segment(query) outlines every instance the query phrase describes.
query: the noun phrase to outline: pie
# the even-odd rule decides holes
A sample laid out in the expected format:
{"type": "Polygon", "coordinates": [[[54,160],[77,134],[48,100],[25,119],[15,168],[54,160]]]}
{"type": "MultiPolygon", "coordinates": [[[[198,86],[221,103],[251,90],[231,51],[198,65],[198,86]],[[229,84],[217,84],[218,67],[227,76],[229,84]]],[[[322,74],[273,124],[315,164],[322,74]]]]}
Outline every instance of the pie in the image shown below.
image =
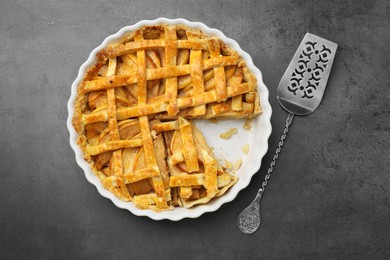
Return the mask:
{"type": "Polygon", "coordinates": [[[193,119],[227,118],[232,120],[238,118],[251,118],[262,112],[257,89],[257,80],[244,61],[234,49],[215,37],[207,35],[200,30],[183,25],[157,24],[153,26],[145,26],[126,34],[117,41],[109,44],[97,53],[95,64],[88,69],[78,87],[72,123],[78,135],[78,144],[91,168],[106,189],[123,201],[131,201],[137,208],[158,211],[169,210],[178,207],[190,208],[198,204],[202,204],[222,195],[237,181],[237,177],[228,171],[219,163],[193,119]]]}

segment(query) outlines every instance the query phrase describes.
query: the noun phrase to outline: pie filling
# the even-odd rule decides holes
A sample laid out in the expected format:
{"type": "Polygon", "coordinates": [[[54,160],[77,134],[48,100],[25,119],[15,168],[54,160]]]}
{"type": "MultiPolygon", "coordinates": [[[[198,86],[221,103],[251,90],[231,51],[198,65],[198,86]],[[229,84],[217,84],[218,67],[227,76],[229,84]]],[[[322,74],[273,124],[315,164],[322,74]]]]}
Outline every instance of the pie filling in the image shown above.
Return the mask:
{"type": "Polygon", "coordinates": [[[261,113],[261,107],[257,90],[257,80],[237,52],[217,38],[205,34],[200,30],[181,25],[172,25],[161,24],[153,26],[145,26],[133,32],[125,34],[119,41],[110,44],[97,53],[97,62],[87,70],[83,80],[78,87],[73,120],[73,125],[78,134],[78,143],[84,153],[84,157],[105,188],[123,201],[132,201],[137,208],[159,211],[182,207],[189,208],[195,205],[205,203],[223,194],[237,181],[237,177],[226,171],[220,164],[192,119],[231,118],[251,118],[261,113]]]}

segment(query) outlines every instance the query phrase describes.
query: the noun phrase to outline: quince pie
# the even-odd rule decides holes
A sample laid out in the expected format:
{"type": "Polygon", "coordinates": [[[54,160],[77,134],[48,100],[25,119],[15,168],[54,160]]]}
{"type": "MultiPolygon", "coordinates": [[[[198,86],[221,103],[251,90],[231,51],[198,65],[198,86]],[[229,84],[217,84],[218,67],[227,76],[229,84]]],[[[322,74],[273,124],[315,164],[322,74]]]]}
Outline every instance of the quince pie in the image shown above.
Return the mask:
{"type": "Polygon", "coordinates": [[[257,88],[257,81],[237,52],[217,38],[205,34],[200,30],[181,25],[158,24],[154,26],[145,26],[133,32],[125,34],[119,41],[109,44],[97,54],[97,62],[88,69],[78,88],[74,109],[73,125],[78,134],[78,143],[84,153],[84,157],[105,188],[124,201],[132,201],[138,208],[158,211],[182,207],[188,208],[208,201],[223,194],[237,181],[237,177],[227,172],[220,164],[192,119],[231,118],[249,118],[262,113],[257,88]]]}

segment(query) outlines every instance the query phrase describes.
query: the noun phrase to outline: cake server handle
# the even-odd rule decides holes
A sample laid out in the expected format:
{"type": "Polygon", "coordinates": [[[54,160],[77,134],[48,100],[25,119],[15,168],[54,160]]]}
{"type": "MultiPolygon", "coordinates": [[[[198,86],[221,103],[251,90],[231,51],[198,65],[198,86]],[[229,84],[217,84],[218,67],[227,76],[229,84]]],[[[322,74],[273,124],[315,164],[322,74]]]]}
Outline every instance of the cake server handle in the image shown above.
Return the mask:
{"type": "Polygon", "coordinates": [[[294,117],[294,113],[289,113],[286,122],[285,127],[272,160],[269,166],[267,173],[263,182],[262,181],[262,186],[258,191],[255,198],[250,205],[243,210],[238,217],[237,222],[238,227],[240,231],[246,234],[251,234],[255,232],[259,227],[261,223],[260,209],[260,205],[261,199],[269,180],[272,173],[280,152],[282,148],[291,124],[294,117]]]}

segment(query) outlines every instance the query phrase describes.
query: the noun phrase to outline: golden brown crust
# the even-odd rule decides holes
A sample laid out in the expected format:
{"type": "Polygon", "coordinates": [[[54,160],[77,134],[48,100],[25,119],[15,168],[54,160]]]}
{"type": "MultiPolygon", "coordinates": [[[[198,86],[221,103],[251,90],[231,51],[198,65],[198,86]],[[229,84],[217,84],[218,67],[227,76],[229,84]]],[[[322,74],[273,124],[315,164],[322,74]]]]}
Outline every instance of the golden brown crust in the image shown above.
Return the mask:
{"type": "Polygon", "coordinates": [[[82,81],[78,87],[74,108],[73,125],[79,136],[78,142],[90,167],[100,179],[104,187],[120,199],[133,202],[138,208],[158,211],[171,209],[178,206],[189,207],[207,202],[223,194],[236,182],[237,178],[224,171],[223,167],[219,164],[200,131],[188,119],[197,118],[204,119],[221,117],[230,118],[252,117],[261,113],[256,78],[236,51],[215,37],[210,37],[199,30],[182,25],[160,25],[146,26],[125,35],[118,41],[110,44],[96,54],[96,63],[87,70],[82,81]]]}

